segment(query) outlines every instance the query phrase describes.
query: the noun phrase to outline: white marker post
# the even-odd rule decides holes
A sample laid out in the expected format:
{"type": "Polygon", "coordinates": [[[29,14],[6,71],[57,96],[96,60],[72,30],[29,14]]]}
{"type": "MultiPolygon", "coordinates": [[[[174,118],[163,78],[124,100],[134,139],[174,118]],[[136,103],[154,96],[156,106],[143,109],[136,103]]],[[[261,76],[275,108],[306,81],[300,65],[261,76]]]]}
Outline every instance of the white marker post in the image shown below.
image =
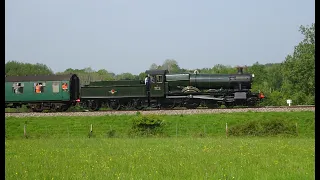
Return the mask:
{"type": "Polygon", "coordinates": [[[293,100],[289,99],[288,98],[287,103],[290,107],[292,103],[292,101],[293,100]]]}
{"type": "Polygon", "coordinates": [[[92,123],[90,127],[89,138],[92,136],[93,128],[92,123]]]}

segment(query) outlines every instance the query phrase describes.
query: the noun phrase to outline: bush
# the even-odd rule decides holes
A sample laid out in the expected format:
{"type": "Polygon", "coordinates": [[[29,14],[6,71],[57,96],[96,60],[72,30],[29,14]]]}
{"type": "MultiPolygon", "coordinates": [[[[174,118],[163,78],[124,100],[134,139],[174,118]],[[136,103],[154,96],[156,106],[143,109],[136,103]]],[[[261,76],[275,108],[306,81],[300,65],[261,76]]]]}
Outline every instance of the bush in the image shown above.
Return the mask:
{"type": "Polygon", "coordinates": [[[116,131],[112,129],[111,129],[107,131],[106,136],[109,138],[115,137],[116,131]]]}
{"type": "Polygon", "coordinates": [[[132,121],[132,125],[129,135],[138,136],[159,136],[163,135],[163,129],[165,125],[165,121],[161,120],[159,116],[153,115],[143,115],[138,113],[133,119],[132,121]]]}
{"type": "Polygon", "coordinates": [[[295,124],[291,122],[282,120],[280,119],[273,119],[275,120],[259,121],[254,121],[246,122],[243,124],[233,126],[228,129],[228,133],[229,135],[238,136],[268,136],[285,135],[296,136],[297,134],[297,130],[295,124]]]}

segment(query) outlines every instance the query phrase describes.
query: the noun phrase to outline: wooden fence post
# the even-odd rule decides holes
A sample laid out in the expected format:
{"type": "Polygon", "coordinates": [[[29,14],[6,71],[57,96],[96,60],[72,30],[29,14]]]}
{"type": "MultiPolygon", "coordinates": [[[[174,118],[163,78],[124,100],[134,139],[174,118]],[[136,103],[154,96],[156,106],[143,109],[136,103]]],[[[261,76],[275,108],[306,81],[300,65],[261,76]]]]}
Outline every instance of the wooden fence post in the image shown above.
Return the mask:
{"type": "Polygon", "coordinates": [[[228,127],[226,122],[226,139],[228,136],[228,127]]]}
{"type": "Polygon", "coordinates": [[[67,128],[68,138],[70,137],[69,132],[69,128],[67,124],[67,128]]]}
{"type": "Polygon", "coordinates": [[[24,125],[24,137],[27,138],[26,126],[26,122],[24,125]]]}
{"type": "Polygon", "coordinates": [[[176,123],[176,138],[178,135],[178,123],[176,123]]]}

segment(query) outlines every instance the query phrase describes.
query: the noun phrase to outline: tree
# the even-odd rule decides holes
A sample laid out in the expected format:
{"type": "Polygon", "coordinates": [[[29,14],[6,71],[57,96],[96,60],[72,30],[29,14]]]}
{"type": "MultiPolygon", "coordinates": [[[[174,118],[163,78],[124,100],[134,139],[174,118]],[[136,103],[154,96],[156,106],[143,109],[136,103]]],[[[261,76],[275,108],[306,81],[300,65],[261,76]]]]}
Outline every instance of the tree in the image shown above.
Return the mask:
{"type": "Polygon", "coordinates": [[[33,64],[29,63],[25,63],[14,61],[10,61],[5,64],[5,74],[8,76],[16,76],[35,75],[47,75],[54,74],[52,70],[50,68],[43,64],[39,63],[33,64]]]}
{"type": "Polygon", "coordinates": [[[104,69],[101,69],[97,71],[98,76],[99,74],[100,79],[105,80],[103,81],[108,80],[113,80],[114,79],[114,75],[113,74],[108,72],[108,71],[104,69]]]}
{"type": "Polygon", "coordinates": [[[280,90],[283,82],[282,69],[282,68],[281,64],[277,63],[273,64],[266,64],[265,67],[265,71],[267,75],[266,77],[265,75],[265,81],[268,82],[269,87],[270,89],[270,93],[275,90],[280,90]]]}
{"type": "Polygon", "coordinates": [[[230,66],[226,66],[221,64],[218,64],[216,65],[215,66],[211,68],[211,73],[219,74],[223,74],[234,73],[237,71],[230,66]]]}
{"type": "Polygon", "coordinates": [[[248,72],[252,74],[254,74],[253,82],[252,87],[252,91],[260,91],[264,92],[264,93],[268,91],[269,87],[268,86],[268,82],[266,81],[266,77],[269,76],[265,73],[267,73],[265,69],[265,65],[259,64],[259,62],[257,62],[252,65],[253,66],[248,67],[248,72]]]}
{"type": "Polygon", "coordinates": [[[116,75],[116,80],[138,80],[139,78],[139,77],[134,75],[130,73],[121,73],[123,74],[116,75]]]}
{"type": "Polygon", "coordinates": [[[141,72],[138,76],[139,81],[140,80],[144,80],[146,76],[146,73],[145,72],[141,72]]]}
{"type": "Polygon", "coordinates": [[[289,97],[289,95],[295,98],[291,98],[298,104],[314,103],[315,87],[315,24],[313,23],[311,27],[307,26],[301,26],[299,31],[304,35],[304,40],[294,47],[294,51],[292,55],[288,55],[283,63],[283,76],[284,84],[282,88],[286,93],[289,97]]]}
{"type": "Polygon", "coordinates": [[[162,64],[161,69],[166,70],[167,70],[171,73],[178,73],[180,72],[180,68],[176,60],[172,59],[166,59],[168,60],[164,60],[166,61],[162,64]]]}
{"type": "Polygon", "coordinates": [[[80,81],[81,85],[85,85],[88,84],[93,81],[99,81],[114,80],[114,75],[106,70],[105,69],[101,69],[97,71],[95,71],[90,67],[86,67],[88,68],[80,69],[75,69],[69,68],[67,69],[63,72],[59,72],[56,74],[71,74],[69,73],[77,74],[77,75],[80,79],[80,81]]]}
{"type": "Polygon", "coordinates": [[[149,70],[153,70],[158,69],[158,65],[154,63],[150,66],[149,70]]]}

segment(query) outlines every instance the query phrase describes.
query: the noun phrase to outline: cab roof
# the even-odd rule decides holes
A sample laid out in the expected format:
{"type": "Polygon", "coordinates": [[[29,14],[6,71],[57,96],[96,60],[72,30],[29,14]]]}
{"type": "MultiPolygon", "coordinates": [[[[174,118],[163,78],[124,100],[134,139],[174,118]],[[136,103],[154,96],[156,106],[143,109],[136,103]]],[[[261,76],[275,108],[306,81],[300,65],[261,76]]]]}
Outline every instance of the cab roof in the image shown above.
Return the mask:
{"type": "Polygon", "coordinates": [[[156,69],[158,70],[148,70],[145,72],[146,74],[155,75],[164,75],[168,73],[168,70],[160,70],[156,69]]]}

